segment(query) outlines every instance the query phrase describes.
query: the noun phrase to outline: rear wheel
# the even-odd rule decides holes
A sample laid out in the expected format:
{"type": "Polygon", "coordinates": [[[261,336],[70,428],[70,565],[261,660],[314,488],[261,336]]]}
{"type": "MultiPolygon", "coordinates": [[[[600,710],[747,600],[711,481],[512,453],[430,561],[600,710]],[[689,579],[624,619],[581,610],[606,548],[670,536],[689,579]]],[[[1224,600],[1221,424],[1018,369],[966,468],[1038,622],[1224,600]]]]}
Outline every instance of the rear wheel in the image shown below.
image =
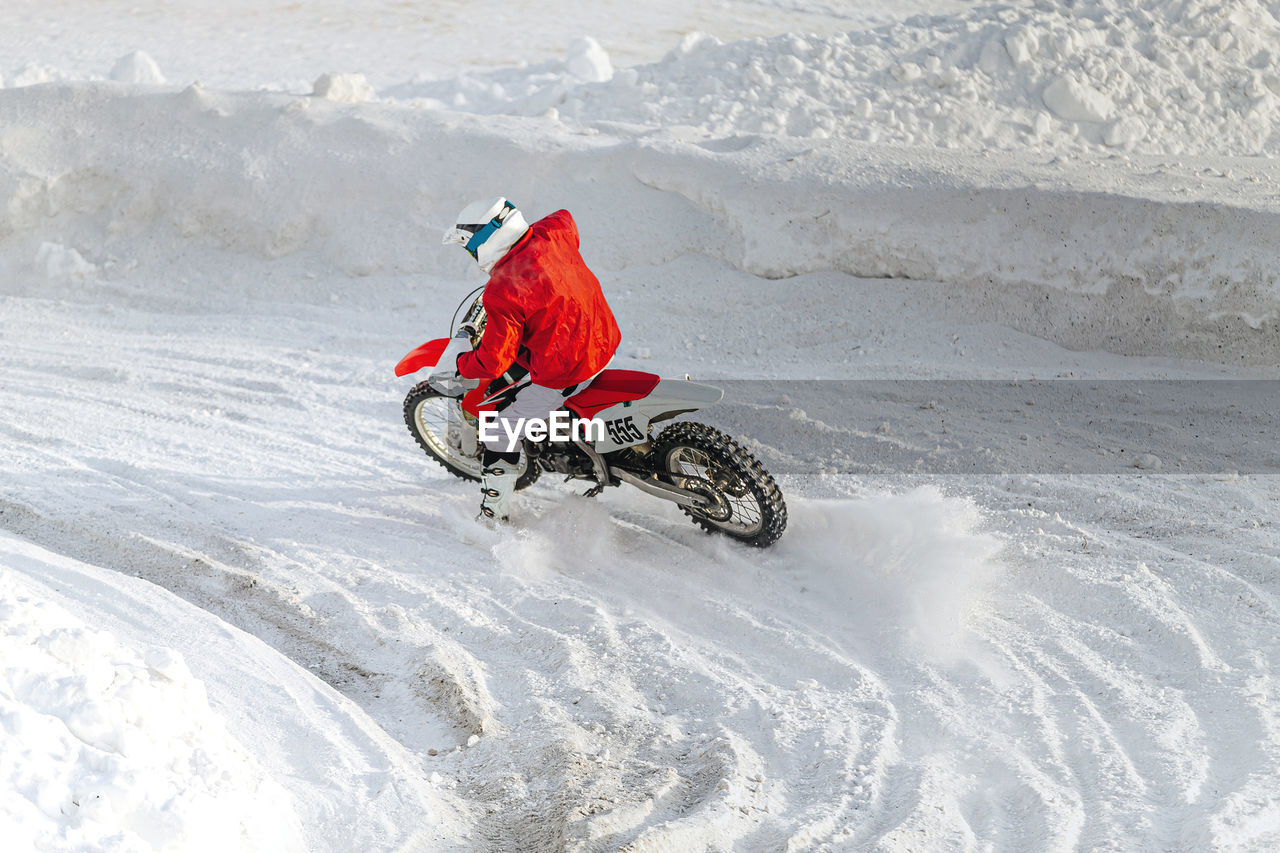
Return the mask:
{"type": "Polygon", "coordinates": [[[675,486],[708,498],[700,507],[682,507],[683,511],[708,532],[723,533],[755,547],[768,547],[781,536],[786,527],[787,510],[781,493],[772,477],[754,457],[730,438],[711,427],[695,422],[679,422],[667,427],[654,441],[653,456],[659,468],[675,486]]]}
{"type": "MultiPolygon", "coordinates": [[[[433,459],[457,477],[475,481],[481,480],[483,447],[476,437],[477,428],[475,419],[463,411],[457,398],[441,394],[423,381],[410,390],[404,401],[404,414],[406,425],[420,447],[433,459]]],[[[515,489],[524,489],[538,479],[540,471],[537,465],[530,465],[527,455],[522,454],[515,489]]]]}

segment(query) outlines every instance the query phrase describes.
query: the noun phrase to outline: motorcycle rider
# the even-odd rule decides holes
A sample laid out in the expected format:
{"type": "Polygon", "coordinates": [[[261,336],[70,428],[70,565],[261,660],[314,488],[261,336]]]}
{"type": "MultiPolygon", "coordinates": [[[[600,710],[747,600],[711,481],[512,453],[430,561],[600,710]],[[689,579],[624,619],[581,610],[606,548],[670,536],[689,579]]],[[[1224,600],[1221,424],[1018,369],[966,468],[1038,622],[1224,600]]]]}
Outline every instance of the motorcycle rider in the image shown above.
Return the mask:
{"type": "Polygon", "coordinates": [[[445,231],[442,243],[462,245],[489,276],[481,298],[488,317],[480,344],[472,351],[468,331],[464,329],[450,342],[429,381],[447,394],[498,378],[515,363],[529,372],[527,376],[503,392],[498,406],[499,430],[484,446],[482,499],[479,520],[493,525],[508,520],[508,503],[518,477],[521,448],[509,449],[507,436],[516,433],[518,419],[548,419],[569,396],[581,390],[607,366],[618,348],[621,333],[597,280],[580,256],[578,228],[568,210],[559,210],[529,225],[511,201],[501,197],[468,204],[457,216],[455,227],[445,231]]]}

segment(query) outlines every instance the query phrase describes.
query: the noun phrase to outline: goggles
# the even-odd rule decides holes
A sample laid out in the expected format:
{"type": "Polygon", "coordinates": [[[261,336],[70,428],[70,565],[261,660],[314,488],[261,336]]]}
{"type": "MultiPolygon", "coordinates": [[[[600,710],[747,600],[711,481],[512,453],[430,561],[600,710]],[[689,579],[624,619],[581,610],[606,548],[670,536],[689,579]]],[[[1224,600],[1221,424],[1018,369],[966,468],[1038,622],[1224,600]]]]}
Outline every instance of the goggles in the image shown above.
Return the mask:
{"type": "Polygon", "coordinates": [[[461,244],[473,258],[478,260],[477,255],[480,248],[505,222],[510,213],[515,210],[515,206],[508,200],[501,211],[486,223],[478,224],[459,224],[445,234],[442,243],[446,245],[454,243],[461,244]]]}

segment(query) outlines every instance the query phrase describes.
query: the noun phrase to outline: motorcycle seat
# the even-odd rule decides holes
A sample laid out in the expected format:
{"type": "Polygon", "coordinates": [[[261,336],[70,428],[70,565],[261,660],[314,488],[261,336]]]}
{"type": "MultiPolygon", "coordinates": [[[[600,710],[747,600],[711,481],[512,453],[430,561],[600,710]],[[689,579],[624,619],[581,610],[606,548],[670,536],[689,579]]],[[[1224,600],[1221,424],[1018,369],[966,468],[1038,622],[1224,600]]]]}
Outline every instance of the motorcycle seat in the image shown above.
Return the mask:
{"type": "Polygon", "coordinates": [[[565,407],[582,418],[590,419],[603,410],[618,403],[641,399],[649,395],[660,380],[659,376],[645,372],[619,369],[606,369],[597,376],[586,389],[575,394],[566,400],[565,407]]]}

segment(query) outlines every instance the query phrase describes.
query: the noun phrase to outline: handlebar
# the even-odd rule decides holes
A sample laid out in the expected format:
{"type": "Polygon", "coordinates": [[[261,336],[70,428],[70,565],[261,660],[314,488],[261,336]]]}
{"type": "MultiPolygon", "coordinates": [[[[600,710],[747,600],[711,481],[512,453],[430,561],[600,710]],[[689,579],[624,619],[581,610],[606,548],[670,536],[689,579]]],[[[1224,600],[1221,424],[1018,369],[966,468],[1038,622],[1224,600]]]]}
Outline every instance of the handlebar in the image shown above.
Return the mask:
{"type": "Polygon", "coordinates": [[[472,330],[471,341],[473,347],[477,347],[484,330],[487,315],[482,302],[483,285],[468,293],[461,301],[455,310],[449,327],[449,337],[453,336],[457,329],[467,326],[472,330]],[[457,323],[459,312],[463,314],[461,323],[457,323]],[[468,300],[472,300],[468,308],[463,312],[464,306],[467,306],[468,300]]]}
{"type": "Polygon", "coordinates": [[[471,327],[471,342],[473,347],[478,346],[487,321],[487,313],[479,296],[474,301],[463,318],[462,325],[471,327]]]}

